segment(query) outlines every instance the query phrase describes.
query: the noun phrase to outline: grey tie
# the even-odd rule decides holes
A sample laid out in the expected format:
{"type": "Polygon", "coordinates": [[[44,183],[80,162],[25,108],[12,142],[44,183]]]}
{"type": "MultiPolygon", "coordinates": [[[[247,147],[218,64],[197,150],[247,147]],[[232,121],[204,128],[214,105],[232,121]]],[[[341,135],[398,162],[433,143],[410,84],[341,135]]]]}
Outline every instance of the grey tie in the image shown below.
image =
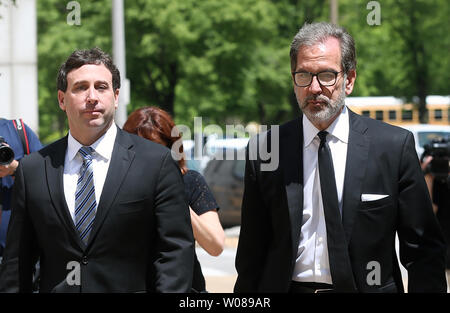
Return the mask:
{"type": "Polygon", "coordinates": [[[75,218],[76,228],[80,235],[81,240],[86,244],[87,244],[94,220],[96,212],[97,206],[95,195],[92,160],[92,153],[94,150],[90,147],[84,146],[80,148],[79,152],[83,159],[83,163],[81,167],[76,189],[75,200],[75,218]]]}

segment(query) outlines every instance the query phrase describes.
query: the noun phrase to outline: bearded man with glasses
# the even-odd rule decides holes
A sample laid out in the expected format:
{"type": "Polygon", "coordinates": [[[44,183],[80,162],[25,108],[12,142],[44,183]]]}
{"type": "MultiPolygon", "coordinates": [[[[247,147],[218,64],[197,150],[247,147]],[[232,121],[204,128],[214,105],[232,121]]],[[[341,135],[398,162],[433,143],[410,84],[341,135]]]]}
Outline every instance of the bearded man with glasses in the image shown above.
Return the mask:
{"type": "Polygon", "coordinates": [[[396,233],[399,239],[400,260],[408,272],[408,292],[446,292],[444,240],[432,210],[430,199],[414,146],[413,136],[409,131],[353,113],[345,105],[345,97],[352,92],[356,78],[356,52],[353,38],[343,28],[327,23],[304,24],[293,39],[290,52],[294,91],[302,113],[299,117],[279,127],[279,132],[269,131],[252,138],[247,149],[245,180],[241,226],[236,261],[237,276],[235,292],[281,292],[304,293],[331,292],[405,292],[395,246],[396,233]],[[271,172],[263,169],[267,161],[252,149],[257,146],[263,151],[279,149],[278,153],[271,151],[271,155],[279,156],[279,167],[271,172]]]}

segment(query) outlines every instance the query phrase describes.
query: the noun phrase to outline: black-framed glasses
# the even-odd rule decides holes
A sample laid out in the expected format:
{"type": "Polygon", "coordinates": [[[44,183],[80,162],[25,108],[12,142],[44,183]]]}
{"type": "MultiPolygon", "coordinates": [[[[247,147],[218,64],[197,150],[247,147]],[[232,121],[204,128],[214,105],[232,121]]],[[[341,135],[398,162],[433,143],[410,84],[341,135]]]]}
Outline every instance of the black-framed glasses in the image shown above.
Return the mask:
{"type": "Polygon", "coordinates": [[[333,86],[336,82],[338,74],[343,71],[339,71],[339,72],[327,70],[328,71],[323,71],[316,73],[312,73],[305,71],[300,71],[292,73],[295,85],[299,87],[305,87],[309,86],[312,82],[314,76],[316,76],[320,85],[326,87],[333,86]]]}

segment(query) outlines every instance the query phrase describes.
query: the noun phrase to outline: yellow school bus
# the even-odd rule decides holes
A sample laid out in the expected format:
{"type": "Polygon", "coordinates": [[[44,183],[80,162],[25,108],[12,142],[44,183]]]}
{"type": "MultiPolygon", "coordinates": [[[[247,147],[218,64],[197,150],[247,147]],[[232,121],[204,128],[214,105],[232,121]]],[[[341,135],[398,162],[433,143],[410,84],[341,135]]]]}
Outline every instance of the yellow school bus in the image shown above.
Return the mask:
{"type": "MultiPolygon", "coordinates": [[[[346,105],[353,111],[358,114],[376,119],[395,125],[419,124],[419,113],[416,105],[409,103],[404,103],[401,99],[393,97],[346,97],[346,105]]],[[[429,96],[426,98],[427,108],[428,124],[439,125],[450,125],[450,96],[429,96]]]]}

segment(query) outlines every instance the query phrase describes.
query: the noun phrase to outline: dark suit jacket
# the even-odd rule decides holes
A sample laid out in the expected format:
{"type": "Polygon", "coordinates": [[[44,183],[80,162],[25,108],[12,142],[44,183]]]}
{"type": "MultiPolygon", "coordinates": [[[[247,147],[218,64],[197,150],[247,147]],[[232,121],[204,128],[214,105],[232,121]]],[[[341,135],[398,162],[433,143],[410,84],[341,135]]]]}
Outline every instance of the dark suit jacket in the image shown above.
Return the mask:
{"type": "MultiPolygon", "coordinates": [[[[399,236],[401,262],[408,271],[408,291],[446,291],[444,259],[445,247],[441,233],[433,214],[430,199],[414,146],[414,139],[410,132],[375,120],[359,116],[349,110],[350,130],[344,183],[342,219],[348,246],[356,292],[402,292],[403,288],[400,270],[395,250],[395,233],[399,236]],[[381,280],[379,285],[369,285],[367,278],[373,269],[370,265],[371,260],[380,263],[381,280]],[[381,194],[390,196],[376,201],[361,202],[361,194],[381,194]]],[[[288,292],[290,285],[301,232],[303,201],[303,140],[302,121],[301,117],[279,127],[279,167],[274,171],[260,171],[264,162],[260,157],[247,153],[241,228],[236,260],[237,276],[235,292],[288,292]]],[[[259,141],[266,144],[269,150],[274,143],[271,139],[273,131],[261,135],[259,141]]]]}
{"type": "Polygon", "coordinates": [[[67,136],[22,160],[17,171],[13,199],[13,210],[8,232],[6,248],[0,272],[0,291],[15,292],[30,292],[33,266],[39,256],[41,273],[40,292],[140,292],[145,291],[168,292],[186,292],[190,290],[192,279],[194,244],[188,207],[184,198],[184,187],[180,170],[172,158],[170,150],[160,145],[118,129],[117,135],[107,175],[99,203],[95,220],[87,246],[82,242],[76,230],[64,197],[63,180],[64,157],[67,146],[67,136]],[[76,278],[72,261],[79,262],[81,285],[72,285],[76,278]]]}

